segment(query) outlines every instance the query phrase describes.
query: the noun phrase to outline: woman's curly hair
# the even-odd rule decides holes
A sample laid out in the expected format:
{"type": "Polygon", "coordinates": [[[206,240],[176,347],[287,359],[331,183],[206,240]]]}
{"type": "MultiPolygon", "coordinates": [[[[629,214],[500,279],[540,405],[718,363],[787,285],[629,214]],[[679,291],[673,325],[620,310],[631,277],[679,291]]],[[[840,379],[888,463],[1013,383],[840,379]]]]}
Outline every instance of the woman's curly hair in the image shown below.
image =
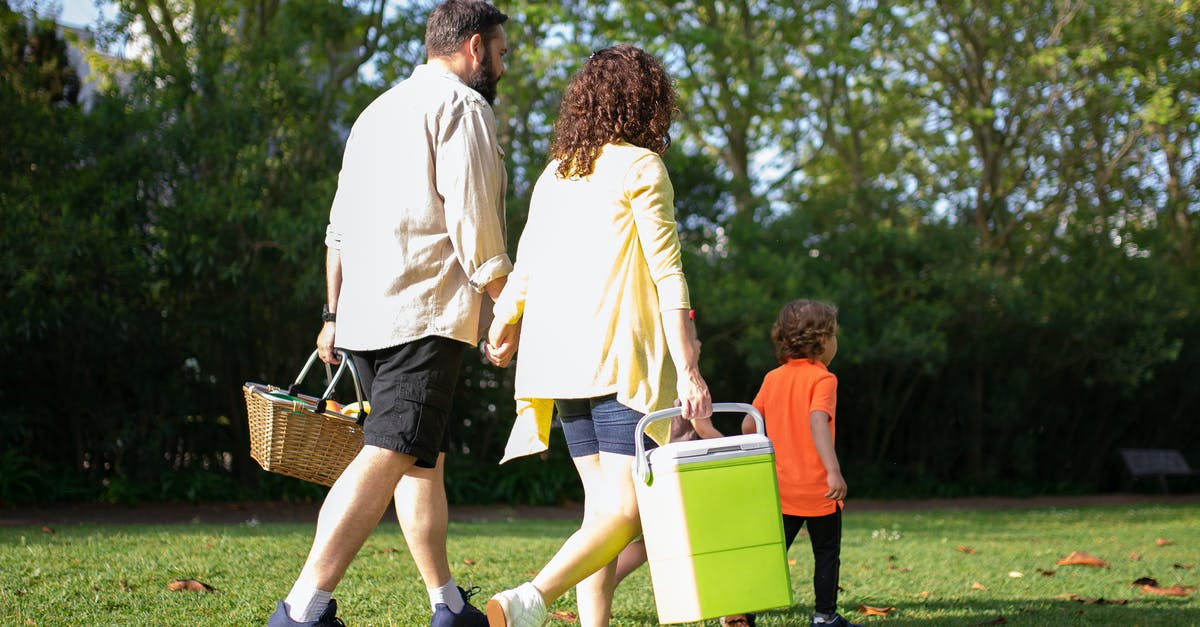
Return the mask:
{"type": "Polygon", "coordinates": [[[811,300],[795,300],[784,306],[771,330],[771,336],[780,363],[785,363],[791,359],[816,359],[824,352],[826,340],[837,332],[837,308],[832,304],[811,300]]]}
{"type": "Polygon", "coordinates": [[[623,141],[662,154],[667,150],[671,142],[669,128],[676,109],[676,93],[671,79],[662,65],[655,57],[632,45],[622,44],[593,53],[567,87],[554,128],[554,135],[549,154],[559,161],[556,173],[561,178],[586,177],[592,173],[601,149],[605,144],[623,141]]]}

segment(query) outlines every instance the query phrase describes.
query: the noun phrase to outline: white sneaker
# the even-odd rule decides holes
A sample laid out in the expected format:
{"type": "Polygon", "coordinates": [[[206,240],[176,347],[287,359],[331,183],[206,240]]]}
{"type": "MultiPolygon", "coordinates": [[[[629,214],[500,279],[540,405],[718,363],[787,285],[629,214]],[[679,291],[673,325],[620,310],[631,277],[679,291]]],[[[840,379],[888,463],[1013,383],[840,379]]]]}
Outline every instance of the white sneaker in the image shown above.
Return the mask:
{"type": "Polygon", "coordinates": [[[487,602],[486,611],[490,627],[543,627],[547,617],[547,612],[542,595],[532,583],[527,582],[514,589],[506,590],[496,594],[487,602]]]}

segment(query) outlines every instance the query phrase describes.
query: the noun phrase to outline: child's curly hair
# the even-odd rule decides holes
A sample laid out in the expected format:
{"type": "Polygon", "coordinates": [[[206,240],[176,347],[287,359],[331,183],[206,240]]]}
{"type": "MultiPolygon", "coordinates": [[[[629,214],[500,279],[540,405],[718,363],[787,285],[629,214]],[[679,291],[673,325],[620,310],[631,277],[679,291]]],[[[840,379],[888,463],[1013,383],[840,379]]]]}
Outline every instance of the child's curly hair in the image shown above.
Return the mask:
{"type": "Polygon", "coordinates": [[[591,174],[602,147],[608,143],[625,142],[663,154],[671,143],[669,128],[676,110],[676,93],[671,79],[662,64],[655,57],[632,45],[623,44],[594,52],[571,81],[561,103],[550,150],[551,157],[559,160],[556,173],[560,178],[585,177],[591,174]]]}
{"type": "Polygon", "coordinates": [[[793,301],[784,306],[771,330],[771,336],[780,363],[785,363],[791,359],[816,359],[825,351],[825,341],[836,332],[838,309],[834,305],[819,301],[802,299],[793,301]]]}

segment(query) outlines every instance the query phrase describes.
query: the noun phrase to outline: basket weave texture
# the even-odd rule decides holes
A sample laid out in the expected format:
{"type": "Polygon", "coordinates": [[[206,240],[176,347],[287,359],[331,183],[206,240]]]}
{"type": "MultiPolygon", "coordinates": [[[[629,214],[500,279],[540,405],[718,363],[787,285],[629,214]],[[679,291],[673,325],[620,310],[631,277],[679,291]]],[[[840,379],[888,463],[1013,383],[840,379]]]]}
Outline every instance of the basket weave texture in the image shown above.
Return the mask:
{"type": "Polygon", "coordinates": [[[328,486],[332,485],[363,447],[363,430],[353,419],[327,413],[317,415],[311,405],[302,402],[273,398],[268,394],[280,388],[248,382],[243,388],[247,407],[251,455],[264,470],[328,486]]]}

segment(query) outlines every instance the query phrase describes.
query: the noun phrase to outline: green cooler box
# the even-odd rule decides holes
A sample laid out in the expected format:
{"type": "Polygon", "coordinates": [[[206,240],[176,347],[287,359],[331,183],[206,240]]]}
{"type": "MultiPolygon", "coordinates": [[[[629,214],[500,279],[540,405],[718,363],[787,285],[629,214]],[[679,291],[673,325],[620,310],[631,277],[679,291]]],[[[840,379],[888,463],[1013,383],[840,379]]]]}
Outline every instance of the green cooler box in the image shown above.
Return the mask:
{"type": "Polygon", "coordinates": [[[758,433],[667,444],[647,452],[641,436],[650,423],[680,416],[681,409],[673,408],[648,414],[638,423],[634,479],[659,621],[663,623],[683,623],[791,605],[792,601],[772,445],[765,435],[763,417],[749,404],[714,403],[714,411],[744,413],[753,416],[758,433]]]}

